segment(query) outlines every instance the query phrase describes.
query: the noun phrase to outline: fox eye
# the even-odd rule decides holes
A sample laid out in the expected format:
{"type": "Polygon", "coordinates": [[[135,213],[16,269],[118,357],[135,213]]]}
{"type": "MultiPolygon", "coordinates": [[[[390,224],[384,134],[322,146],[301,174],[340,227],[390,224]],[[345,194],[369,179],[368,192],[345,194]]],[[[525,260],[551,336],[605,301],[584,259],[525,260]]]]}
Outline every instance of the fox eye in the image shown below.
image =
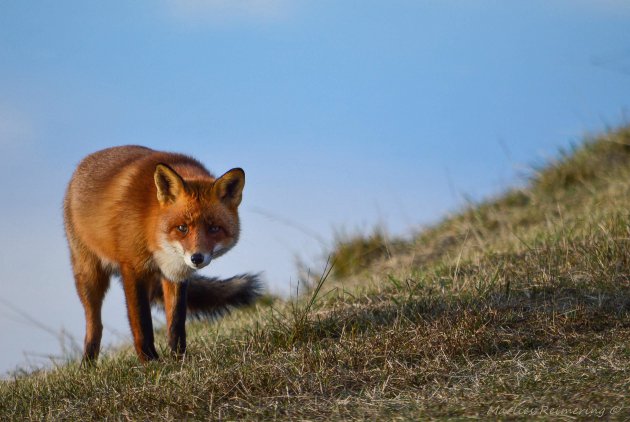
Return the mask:
{"type": "Polygon", "coordinates": [[[220,227],[215,225],[211,225],[208,230],[211,233],[216,233],[220,231],[220,227]]]}
{"type": "Polygon", "coordinates": [[[182,224],[182,225],[177,226],[177,230],[181,232],[182,234],[186,234],[188,231],[188,226],[186,224],[182,224]]]}

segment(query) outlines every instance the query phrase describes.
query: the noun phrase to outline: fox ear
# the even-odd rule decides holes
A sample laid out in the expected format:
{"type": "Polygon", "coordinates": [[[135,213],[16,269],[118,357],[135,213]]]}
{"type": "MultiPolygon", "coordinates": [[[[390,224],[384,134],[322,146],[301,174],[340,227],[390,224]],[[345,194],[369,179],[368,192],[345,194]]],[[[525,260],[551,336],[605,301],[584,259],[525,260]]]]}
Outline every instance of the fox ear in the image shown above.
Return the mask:
{"type": "Polygon", "coordinates": [[[213,190],[221,201],[227,205],[236,208],[241,203],[242,197],[242,192],[245,182],[245,172],[240,168],[235,168],[228,171],[214,182],[213,190]]]}
{"type": "Polygon", "coordinates": [[[165,164],[159,163],[156,167],[154,175],[154,179],[157,190],[157,198],[161,204],[166,204],[174,202],[179,195],[184,191],[184,182],[180,175],[178,174],[171,168],[165,164]]]}

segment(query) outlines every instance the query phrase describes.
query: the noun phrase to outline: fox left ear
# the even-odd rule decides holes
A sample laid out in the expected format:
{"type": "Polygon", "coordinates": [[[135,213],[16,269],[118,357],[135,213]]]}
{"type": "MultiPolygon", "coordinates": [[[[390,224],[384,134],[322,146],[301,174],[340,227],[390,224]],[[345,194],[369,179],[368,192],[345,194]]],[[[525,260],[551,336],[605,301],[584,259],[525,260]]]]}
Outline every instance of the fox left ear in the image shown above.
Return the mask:
{"type": "Polygon", "coordinates": [[[221,201],[227,205],[236,208],[241,203],[242,197],[242,192],[245,182],[245,172],[240,168],[235,168],[230,170],[220,177],[214,182],[213,190],[221,201]]]}
{"type": "Polygon", "coordinates": [[[154,179],[157,190],[157,196],[160,203],[164,205],[174,202],[177,198],[184,190],[184,181],[178,173],[166,164],[160,163],[155,166],[154,179]]]}

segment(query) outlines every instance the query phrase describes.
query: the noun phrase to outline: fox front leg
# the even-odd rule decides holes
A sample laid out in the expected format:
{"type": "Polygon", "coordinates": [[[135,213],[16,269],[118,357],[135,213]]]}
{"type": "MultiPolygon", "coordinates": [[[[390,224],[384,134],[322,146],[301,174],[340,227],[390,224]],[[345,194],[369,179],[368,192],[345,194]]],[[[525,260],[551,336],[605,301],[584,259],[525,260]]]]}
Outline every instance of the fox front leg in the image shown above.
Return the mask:
{"type": "Polygon", "coordinates": [[[172,282],[166,279],[162,279],[162,286],[167,324],[168,341],[171,351],[176,355],[180,356],[184,354],[186,349],[186,333],[185,328],[187,300],[188,281],[176,282],[172,282]]]}
{"type": "Polygon", "coordinates": [[[158,359],[158,354],[155,348],[149,297],[150,291],[148,282],[139,277],[133,270],[126,268],[121,268],[121,272],[127,305],[128,316],[133,336],[135,349],[138,356],[141,361],[146,361],[158,359]]]}

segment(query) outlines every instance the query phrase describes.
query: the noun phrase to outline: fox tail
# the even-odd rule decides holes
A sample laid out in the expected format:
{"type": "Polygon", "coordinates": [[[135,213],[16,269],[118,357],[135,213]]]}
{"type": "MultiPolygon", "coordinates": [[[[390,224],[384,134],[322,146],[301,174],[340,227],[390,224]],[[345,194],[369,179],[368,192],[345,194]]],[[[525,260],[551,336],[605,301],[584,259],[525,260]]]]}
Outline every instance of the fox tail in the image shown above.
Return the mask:
{"type": "MultiPolygon", "coordinates": [[[[250,305],[262,294],[263,286],[258,274],[241,274],[225,280],[197,275],[188,280],[187,299],[187,311],[190,316],[200,318],[212,318],[221,316],[229,312],[231,308],[250,305]]],[[[163,307],[163,293],[160,285],[153,295],[153,300],[163,307]]]]}

